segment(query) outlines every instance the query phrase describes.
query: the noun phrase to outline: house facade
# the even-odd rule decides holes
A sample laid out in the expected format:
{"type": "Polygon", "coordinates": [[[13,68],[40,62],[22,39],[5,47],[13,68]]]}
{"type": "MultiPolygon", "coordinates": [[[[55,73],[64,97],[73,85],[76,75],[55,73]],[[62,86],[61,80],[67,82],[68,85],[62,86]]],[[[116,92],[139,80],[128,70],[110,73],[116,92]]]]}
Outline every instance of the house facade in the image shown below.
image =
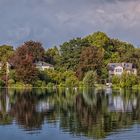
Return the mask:
{"type": "Polygon", "coordinates": [[[135,64],[129,63],[110,63],[108,64],[109,76],[117,75],[119,75],[117,76],[122,75],[123,71],[124,72],[131,74],[137,75],[137,70],[135,66],[133,65],[135,64]]]}
{"type": "Polygon", "coordinates": [[[54,66],[48,63],[41,61],[39,61],[35,63],[36,68],[37,68],[42,71],[44,71],[46,69],[50,69],[54,70],[54,66]]]}

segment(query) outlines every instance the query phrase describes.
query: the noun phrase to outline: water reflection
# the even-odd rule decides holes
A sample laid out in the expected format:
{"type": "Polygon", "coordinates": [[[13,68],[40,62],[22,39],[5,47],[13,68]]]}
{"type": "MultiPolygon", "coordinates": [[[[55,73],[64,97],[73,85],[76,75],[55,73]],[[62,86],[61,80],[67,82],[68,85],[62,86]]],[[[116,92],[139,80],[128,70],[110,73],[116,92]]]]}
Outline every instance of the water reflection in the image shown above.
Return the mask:
{"type": "Polygon", "coordinates": [[[125,128],[129,128],[135,123],[139,124],[140,120],[140,102],[139,104],[140,95],[139,91],[121,90],[123,91],[115,91],[111,89],[102,90],[92,89],[60,89],[50,90],[42,89],[24,90],[4,89],[0,91],[0,126],[6,125],[10,125],[14,123],[20,128],[26,131],[30,132],[37,133],[42,130],[42,127],[47,124],[58,124],[60,131],[63,131],[63,133],[68,132],[78,137],[81,136],[85,136],[88,138],[94,138],[96,139],[101,138],[105,138],[113,132],[121,130],[125,128]]]}

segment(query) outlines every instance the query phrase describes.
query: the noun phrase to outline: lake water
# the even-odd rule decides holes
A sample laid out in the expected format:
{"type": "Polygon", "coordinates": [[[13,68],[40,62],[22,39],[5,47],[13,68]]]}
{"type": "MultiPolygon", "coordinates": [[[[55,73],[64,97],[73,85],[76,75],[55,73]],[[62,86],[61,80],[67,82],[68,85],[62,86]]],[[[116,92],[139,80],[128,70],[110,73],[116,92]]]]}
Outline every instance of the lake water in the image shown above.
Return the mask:
{"type": "Polygon", "coordinates": [[[18,140],[98,140],[96,139],[105,140],[140,140],[140,91],[136,90],[116,90],[108,89],[104,90],[90,89],[65,89],[49,90],[43,89],[23,90],[5,89],[1,89],[0,92],[0,139],[5,140],[11,140],[9,139],[18,140]]]}

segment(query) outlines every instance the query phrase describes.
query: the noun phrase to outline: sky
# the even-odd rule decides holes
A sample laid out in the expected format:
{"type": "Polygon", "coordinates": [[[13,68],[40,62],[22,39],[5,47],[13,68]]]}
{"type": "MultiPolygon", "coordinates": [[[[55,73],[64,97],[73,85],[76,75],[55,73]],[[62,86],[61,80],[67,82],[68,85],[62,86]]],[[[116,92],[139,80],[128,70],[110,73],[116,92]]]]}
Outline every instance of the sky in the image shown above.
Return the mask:
{"type": "Polygon", "coordinates": [[[66,41],[67,41],[73,38],[79,37],[83,37],[94,32],[98,31],[102,31],[107,33],[109,37],[113,38],[117,38],[124,41],[128,41],[138,47],[140,46],[140,0],[0,0],[0,44],[8,44],[12,45],[16,47],[28,40],[41,41],[46,49],[55,45],[59,45],[66,41]]]}

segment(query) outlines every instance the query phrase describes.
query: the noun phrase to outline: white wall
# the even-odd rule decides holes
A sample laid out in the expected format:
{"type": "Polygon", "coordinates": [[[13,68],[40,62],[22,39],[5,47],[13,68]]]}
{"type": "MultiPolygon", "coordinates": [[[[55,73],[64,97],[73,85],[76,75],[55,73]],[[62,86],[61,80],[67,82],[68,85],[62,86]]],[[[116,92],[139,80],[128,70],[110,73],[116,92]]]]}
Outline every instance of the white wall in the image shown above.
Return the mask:
{"type": "Polygon", "coordinates": [[[116,68],[115,66],[114,73],[116,75],[121,75],[123,72],[123,67],[119,66],[117,66],[116,68]]]}

